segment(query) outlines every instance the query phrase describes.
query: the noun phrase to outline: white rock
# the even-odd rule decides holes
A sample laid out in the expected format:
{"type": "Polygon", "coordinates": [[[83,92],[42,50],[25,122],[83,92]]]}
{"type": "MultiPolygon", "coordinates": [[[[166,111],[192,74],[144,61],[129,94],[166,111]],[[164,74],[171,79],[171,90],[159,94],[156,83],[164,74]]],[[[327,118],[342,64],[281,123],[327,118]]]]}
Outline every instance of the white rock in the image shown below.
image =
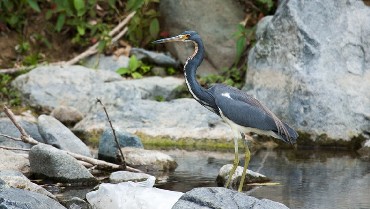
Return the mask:
{"type": "MultiPolygon", "coordinates": [[[[87,193],[86,196],[87,201],[96,209],[105,209],[107,208],[122,209],[171,209],[172,207],[183,194],[184,193],[160,189],[151,187],[151,184],[145,183],[124,182],[119,184],[110,184],[104,183],[100,185],[98,190],[87,193]]],[[[152,182],[152,179],[148,180],[152,182]]]]}

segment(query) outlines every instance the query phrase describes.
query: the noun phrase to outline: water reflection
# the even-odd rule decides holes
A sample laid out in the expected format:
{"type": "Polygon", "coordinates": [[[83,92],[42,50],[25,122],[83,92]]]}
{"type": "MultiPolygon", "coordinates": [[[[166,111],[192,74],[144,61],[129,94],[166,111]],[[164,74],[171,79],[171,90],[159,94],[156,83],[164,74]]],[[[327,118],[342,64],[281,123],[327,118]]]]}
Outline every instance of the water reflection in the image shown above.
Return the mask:
{"type": "MultiPolygon", "coordinates": [[[[256,187],[246,193],[250,195],[259,198],[266,198],[283,203],[291,208],[305,208],[309,209],[316,208],[370,208],[370,163],[362,161],[352,154],[347,152],[340,152],[316,150],[286,150],[270,151],[262,150],[253,154],[249,168],[252,170],[257,171],[271,178],[275,182],[280,182],[279,186],[268,186],[256,187]]],[[[210,186],[216,186],[214,181],[220,167],[227,163],[231,163],[233,159],[233,153],[222,153],[216,152],[194,151],[173,150],[169,151],[162,151],[172,156],[177,160],[179,166],[174,173],[169,174],[167,182],[156,186],[161,188],[185,192],[190,190],[195,187],[210,186]]]]}

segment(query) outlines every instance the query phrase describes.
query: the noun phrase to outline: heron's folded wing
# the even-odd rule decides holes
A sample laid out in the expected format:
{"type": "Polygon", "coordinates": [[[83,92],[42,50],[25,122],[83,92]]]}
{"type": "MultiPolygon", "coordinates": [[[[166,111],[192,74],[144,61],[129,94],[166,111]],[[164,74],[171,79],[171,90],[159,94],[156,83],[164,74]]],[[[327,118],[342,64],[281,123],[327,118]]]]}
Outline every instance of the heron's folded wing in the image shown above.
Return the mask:
{"type": "Polygon", "coordinates": [[[215,99],[217,105],[220,110],[225,117],[237,124],[246,127],[255,128],[267,131],[271,130],[272,131],[277,131],[277,128],[273,118],[265,111],[258,106],[253,104],[253,101],[249,102],[244,98],[235,97],[231,94],[219,94],[215,99]]]}

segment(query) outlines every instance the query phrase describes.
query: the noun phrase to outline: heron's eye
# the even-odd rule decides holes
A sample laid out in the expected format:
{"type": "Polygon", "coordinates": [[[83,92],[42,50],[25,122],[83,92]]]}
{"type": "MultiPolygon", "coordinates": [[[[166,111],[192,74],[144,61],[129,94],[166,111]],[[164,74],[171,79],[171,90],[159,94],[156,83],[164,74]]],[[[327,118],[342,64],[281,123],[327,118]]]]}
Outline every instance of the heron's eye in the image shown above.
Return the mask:
{"type": "Polygon", "coordinates": [[[190,36],[191,35],[187,34],[185,35],[186,39],[190,38],[190,36]]]}

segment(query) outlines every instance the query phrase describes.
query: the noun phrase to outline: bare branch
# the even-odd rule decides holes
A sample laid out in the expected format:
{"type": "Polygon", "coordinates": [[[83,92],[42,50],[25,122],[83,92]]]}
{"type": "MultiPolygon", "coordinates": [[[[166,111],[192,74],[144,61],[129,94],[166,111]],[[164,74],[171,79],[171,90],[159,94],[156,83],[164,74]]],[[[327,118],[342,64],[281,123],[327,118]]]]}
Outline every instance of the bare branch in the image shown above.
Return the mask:
{"type": "Polygon", "coordinates": [[[0,133],[0,136],[10,139],[16,141],[22,141],[22,139],[18,138],[3,134],[0,133]]]}
{"type": "Polygon", "coordinates": [[[101,104],[103,108],[109,123],[112,130],[115,142],[117,146],[117,148],[119,151],[122,164],[122,165],[124,169],[126,168],[126,164],[124,156],[122,150],[121,151],[120,146],[117,138],[116,133],[109,116],[105,106],[99,98],[97,98],[97,103],[100,103],[101,104]]]}
{"type": "Polygon", "coordinates": [[[26,132],[19,124],[16,120],[14,115],[12,111],[5,105],[4,106],[4,111],[9,118],[19,131],[21,133],[21,137],[22,141],[23,141],[30,144],[35,145],[39,143],[39,142],[35,140],[29,135],[26,132]]]}
{"type": "Polygon", "coordinates": [[[4,146],[0,146],[1,149],[12,150],[28,151],[30,151],[30,149],[22,148],[10,147],[4,146]]]}
{"type": "MultiPolygon", "coordinates": [[[[70,60],[65,63],[67,65],[72,65],[89,56],[94,54],[98,52],[97,48],[98,48],[99,43],[97,43],[95,44],[87,49],[87,50],[70,60]]],[[[110,30],[109,34],[111,37],[121,30],[123,26],[127,24],[130,19],[135,15],[135,12],[132,12],[119,24],[111,31],[110,30]]],[[[126,26],[118,35],[112,38],[112,42],[115,42],[127,32],[128,28],[126,26]]]]}

